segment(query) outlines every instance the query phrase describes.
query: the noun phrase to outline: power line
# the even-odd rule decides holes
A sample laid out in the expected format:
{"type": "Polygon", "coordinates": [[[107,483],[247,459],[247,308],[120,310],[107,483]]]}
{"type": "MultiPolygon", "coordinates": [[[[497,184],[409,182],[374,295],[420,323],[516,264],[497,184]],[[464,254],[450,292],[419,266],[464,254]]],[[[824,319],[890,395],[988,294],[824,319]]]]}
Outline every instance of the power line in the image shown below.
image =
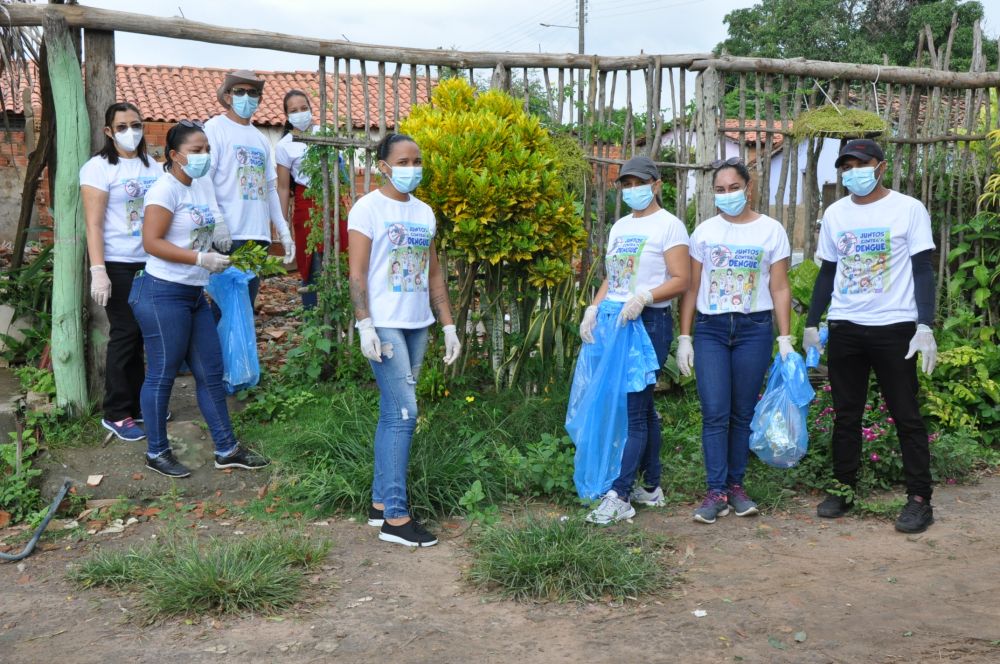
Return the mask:
{"type": "Polygon", "coordinates": [[[491,44],[501,43],[505,44],[509,42],[511,38],[526,30],[533,24],[542,20],[549,20],[563,12],[565,8],[551,5],[545,9],[500,30],[479,44],[480,49],[491,44]]]}
{"type": "Polygon", "coordinates": [[[686,0],[688,1],[666,5],[661,5],[657,7],[649,7],[642,9],[635,9],[631,11],[614,11],[603,14],[596,14],[591,18],[598,19],[609,18],[654,12],[671,8],[694,4],[699,4],[704,0],[686,0]]]}

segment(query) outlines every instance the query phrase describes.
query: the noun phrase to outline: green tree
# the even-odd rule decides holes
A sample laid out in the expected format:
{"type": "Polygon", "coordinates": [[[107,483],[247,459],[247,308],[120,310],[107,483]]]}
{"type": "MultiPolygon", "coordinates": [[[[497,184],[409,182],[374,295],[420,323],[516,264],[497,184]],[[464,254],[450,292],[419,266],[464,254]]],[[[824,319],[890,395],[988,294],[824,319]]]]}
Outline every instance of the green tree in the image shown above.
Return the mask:
{"type": "MultiPolygon", "coordinates": [[[[974,21],[984,18],[983,4],[976,0],[762,0],[753,7],[735,10],[726,15],[724,20],[728,27],[728,37],[715,48],[733,55],[782,58],[804,57],[811,59],[865,63],[881,63],[884,53],[894,65],[928,65],[926,52],[921,63],[915,62],[919,36],[926,24],[931,26],[937,48],[943,48],[947,40],[953,14],[959,14],[950,67],[954,71],[968,71],[972,57],[974,21]]],[[[997,59],[996,39],[985,38],[984,51],[990,67],[995,67],[997,59]]]]}

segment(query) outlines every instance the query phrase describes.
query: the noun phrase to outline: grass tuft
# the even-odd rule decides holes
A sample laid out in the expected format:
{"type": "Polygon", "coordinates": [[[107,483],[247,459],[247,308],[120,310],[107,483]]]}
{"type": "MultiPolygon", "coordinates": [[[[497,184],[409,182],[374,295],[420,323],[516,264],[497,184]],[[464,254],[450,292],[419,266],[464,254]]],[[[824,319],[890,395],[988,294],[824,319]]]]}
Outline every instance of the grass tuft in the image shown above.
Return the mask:
{"type": "Polygon", "coordinates": [[[275,613],[288,608],[298,599],[304,571],[319,564],[329,551],[329,541],[312,542],[302,536],[270,535],[225,540],[216,538],[199,539],[192,536],[168,537],[153,544],[121,551],[102,551],[95,554],[70,573],[70,579],[83,587],[107,587],[117,590],[140,589],[142,606],[150,620],[176,615],[207,614],[275,613]]]}
{"type": "Polygon", "coordinates": [[[660,556],[668,546],[666,540],[638,530],[604,529],[588,525],[578,519],[565,520],[529,518],[517,523],[484,529],[471,543],[474,561],[468,572],[468,580],[478,588],[520,601],[592,601],[609,598],[621,601],[662,590],[673,584],[673,579],[665,570],[660,556]]]}

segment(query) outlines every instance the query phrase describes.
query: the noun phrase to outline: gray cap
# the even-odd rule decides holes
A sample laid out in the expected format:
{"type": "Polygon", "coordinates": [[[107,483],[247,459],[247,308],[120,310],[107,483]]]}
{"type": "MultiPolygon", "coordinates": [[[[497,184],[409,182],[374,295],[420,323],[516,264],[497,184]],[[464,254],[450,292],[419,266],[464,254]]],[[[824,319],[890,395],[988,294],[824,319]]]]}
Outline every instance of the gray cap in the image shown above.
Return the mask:
{"type": "Polygon", "coordinates": [[[630,159],[622,165],[617,180],[620,182],[624,177],[631,176],[637,177],[643,181],[657,180],[661,179],[661,174],[659,169],[649,157],[645,156],[637,156],[630,159]]]}

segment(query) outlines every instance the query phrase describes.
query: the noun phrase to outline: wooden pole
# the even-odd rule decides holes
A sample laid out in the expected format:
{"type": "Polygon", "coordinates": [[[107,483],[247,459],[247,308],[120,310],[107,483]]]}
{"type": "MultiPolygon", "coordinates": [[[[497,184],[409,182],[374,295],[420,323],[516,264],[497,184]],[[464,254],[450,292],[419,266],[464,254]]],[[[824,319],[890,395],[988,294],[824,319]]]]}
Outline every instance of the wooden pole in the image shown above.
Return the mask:
{"type": "MultiPolygon", "coordinates": [[[[103,131],[105,110],[116,101],[115,33],[86,30],[83,38],[85,58],[85,95],[90,125],[90,152],[95,153],[104,146],[105,138],[103,131]]],[[[106,354],[109,331],[109,321],[104,307],[96,305],[91,298],[85,298],[88,314],[88,373],[89,391],[92,401],[99,402],[103,395],[106,366],[106,354]]]]}
{"type": "MultiPolygon", "coordinates": [[[[701,107],[696,119],[696,159],[699,164],[706,164],[714,160],[716,147],[719,143],[718,111],[721,101],[719,94],[720,87],[718,70],[707,68],[696,76],[696,98],[701,100],[701,107]]],[[[710,170],[698,169],[696,173],[697,221],[700,222],[713,216],[715,209],[710,170]]]]}
{"type": "Polygon", "coordinates": [[[91,139],[80,65],[66,22],[57,16],[45,21],[45,37],[47,44],[47,59],[55,104],[58,171],[54,192],[54,253],[52,319],[52,358],[56,387],[56,403],[72,416],[83,414],[88,405],[84,347],[83,312],[85,253],[85,225],[79,190],[79,170],[88,157],[91,139]]]}

